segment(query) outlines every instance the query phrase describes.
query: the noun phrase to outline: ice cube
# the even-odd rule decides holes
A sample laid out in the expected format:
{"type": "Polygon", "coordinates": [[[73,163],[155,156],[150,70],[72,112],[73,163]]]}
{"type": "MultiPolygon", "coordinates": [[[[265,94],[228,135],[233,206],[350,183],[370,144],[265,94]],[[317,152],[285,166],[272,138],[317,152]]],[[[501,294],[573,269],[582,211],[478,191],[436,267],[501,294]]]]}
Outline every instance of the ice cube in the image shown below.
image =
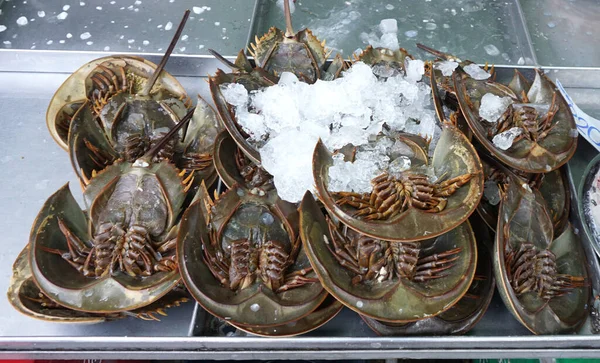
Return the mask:
{"type": "Polygon", "coordinates": [[[464,71],[475,80],[484,80],[488,79],[491,75],[489,73],[485,71],[476,64],[470,64],[462,68],[464,71]]]}
{"type": "Polygon", "coordinates": [[[435,63],[435,68],[440,70],[442,73],[442,75],[448,77],[448,76],[452,76],[452,74],[459,64],[457,62],[453,61],[443,61],[435,63]]]}
{"type": "Polygon", "coordinates": [[[278,86],[291,86],[295,85],[299,81],[296,75],[290,72],[282,72],[279,79],[278,86]]]}
{"type": "Polygon", "coordinates": [[[418,59],[412,60],[408,59],[405,61],[406,67],[406,78],[411,82],[415,82],[420,81],[425,72],[424,66],[424,62],[418,59]]]}
{"type": "Polygon", "coordinates": [[[248,92],[244,86],[240,84],[236,83],[231,83],[229,84],[225,84],[220,87],[221,92],[226,101],[230,104],[237,107],[246,107],[248,100],[248,92]]]}
{"type": "Polygon", "coordinates": [[[399,49],[399,43],[398,38],[396,33],[386,33],[381,36],[380,45],[380,46],[394,51],[399,49]]]}
{"type": "Polygon", "coordinates": [[[380,30],[382,34],[391,33],[397,33],[398,30],[397,21],[396,19],[382,19],[379,25],[379,30],[380,30]]]}
{"type": "Polygon", "coordinates": [[[401,173],[411,168],[411,159],[405,156],[400,156],[392,161],[389,165],[388,170],[389,173],[393,176],[400,177],[401,173]]]}
{"type": "Polygon", "coordinates": [[[491,44],[488,44],[483,47],[487,54],[491,56],[496,56],[500,55],[500,51],[499,50],[495,45],[491,44]]]}
{"type": "Polygon", "coordinates": [[[498,185],[495,181],[491,180],[487,180],[484,184],[484,196],[487,200],[489,204],[494,205],[494,206],[499,204],[500,200],[500,194],[499,190],[498,185]]]}
{"type": "Polygon", "coordinates": [[[486,93],[481,100],[479,111],[479,116],[485,120],[492,123],[496,123],[498,120],[506,110],[513,102],[510,97],[500,97],[495,95],[491,93],[486,93]]]}
{"type": "Polygon", "coordinates": [[[522,134],[522,129],[518,127],[513,127],[513,128],[498,134],[493,137],[492,141],[494,145],[498,148],[502,150],[507,150],[513,145],[514,139],[518,136],[522,134]]]}

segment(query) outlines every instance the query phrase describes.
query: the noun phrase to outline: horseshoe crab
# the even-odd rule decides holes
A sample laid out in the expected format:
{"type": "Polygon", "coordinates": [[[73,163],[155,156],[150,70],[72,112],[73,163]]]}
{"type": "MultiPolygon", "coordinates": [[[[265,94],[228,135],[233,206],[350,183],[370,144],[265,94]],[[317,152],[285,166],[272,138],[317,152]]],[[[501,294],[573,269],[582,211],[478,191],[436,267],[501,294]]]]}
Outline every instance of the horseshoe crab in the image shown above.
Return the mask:
{"type": "Polygon", "coordinates": [[[313,157],[313,174],[317,192],[326,209],[343,223],[358,232],[374,238],[392,241],[411,242],[432,238],[448,232],[466,220],[476,208],[483,191],[483,176],[481,163],[475,150],[465,137],[454,125],[446,123],[431,160],[427,160],[427,152],[408,137],[398,136],[398,140],[408,145],[413,152],[411,156],[411,169],[401,172],[399,176],[385,174],[372,180],[373,192],[368,195],[354,195],[357,193],[332,193],[328,191],[328,171],[333,162],[332,155],[320,141],[317,145],[313,157]],[[434,175],[442,178],[432,182],[429,177],[419,171],[422,166],[431,163],[434,175]]]}
{"type": "MultiPolygon", "coordinates": [[[[140,124],[137,131],[130,129],[129,137],[122,144],[113,142],[106,130],[99,126],[94,120],[93,112],[86,101],[75,114],[71,121],[69,142],[69,153],[73,167],[83,186],[87,186],[97,173],[118,160],[123,160],[133,163],[159,142],[164,135],[179,122],[179,118],[175,118],[177,122],[170,121],[157,128],[158,123],[140,124]]],[[[158,152],[152,161],[168,160],[181,169],[194,173],[193,177],[198,181],[205,180],[209,186],[215,181],[217,176],[213,167],[212,158],[213,147],[216,136],[220,130],[220,126],[215,111],[199,96],[197,104],[191,121],[184,130],[179,132],[179,137],[172,139],[158,152]]]]}
{"type": "Polygon", "coordinates": [[[27,245],[16,259],[13,268],[13,273],[7,294],[9,301],[14,308],[23,314],[36,319],[53,322],[91,324],[131,317],[147,320],[161,320],[156,316],[166,316],[165,309],[175,307],[189,301],[189,295],[184,289],[176,288],[154,303],[135,310],[116,313],[98,313],[84,312],[70,309],[57,304],[42,293],[33,280],[28,261],[29,248],[27,245]]]}
{"type": "Polygon", "coordinates": [[[571,193],[570,194],[566,173],[563,168],[555,170],[545,174],[529,174],[510,169],[495,161],[484,152],[480,152],[485,178],[484,194],[480,203],[477,208],[478,213],[489,227],[495,231],[498,219],[498,209],[501,198],[500,195],[500,187],[507,183],[508,178],[517,178],[523,182],[528,184],[530,188],[539,190],[542,196],[546,202],[551,216],[555,235],[560,235],[568,223],[571,193]]]}
{"type": "Polygon", "coordinates": [[[409,323],[392,323],[380,321],[361,315],[366,324],[379,335],[385,336],[402,335],[419,335],[430,334],[434,335],[463,334],[473,328],[486,312],[495,291],[495,285],[492,266],[491,250],[493,242],[486,225],[482,225],[481,220],[473,215],[470,219],[470,223],[473,227],[477,241],[477,249],[478,253],[477,266],[472,284],[466,294],[452,307],[436,316],[409,323]]]}
{"type": "Polygon", "coordinates": [[[324,72],[326,62],[330,53],[325,49],[325,41],[321,42],[315,37],[309,29],[304,29],[296,33],[293,32],[289,0],[283,0],[286,26],[285,32],[272,26],[261,38],[255,37],[255,43],[251,43],[248,51],[254,58],[256,65],[275,75],[285,72],[292,72],[299,78],[307,82],[312,83],[321,78],[321,73],[324,72]]]}
{"type": "Polygon", "coordinates": [[[227,188],[233,188],[236,184],[249,190],[255,190],[255,193],[264,194],[274,189],[272,176],[262,168],[251,161],[241,150],[227,131],[223,131],[217,137],[215,141],[214,152],[214,163],[216,171],[227,188]]]}
{"type": "Polygon", "coordinates": [[[517,70],[508,85],[489,81],[477,81],[464,72],[459,70],[453,76],[456,93],[461,110],[476,138],[494,157],[512,168],[530,173],[545,173],[559,168],[571,158],[576,148],[578,134],[573,116],[566,102],[550,79],[541,70],[536,70],[535,78],[531,84],[517,70]],[[496,100],[506,106],[506,110],[497,118],[495,113],[502,109],[493,106],[496,100]]]}
{"type": "Polygon", "coordinates": [[[415,58],[411,55],[403,48],[396,50],[392,50],[385,48],[375,48],[370,45],[359,54],[360,55],[353,54],[354,62],[363,62],[370,65],[373,69],[373,73],[380,77],[384,77],[384,78],[396,76],[400,74],[406,75],[406,68],[405,64],[406,58],[413,59],[415,58]]]}
{"type": "Polygon", "coordinates": [[[261,196],[250,192],[246,189],[235,186],[212,201],[205,188],[201,188],[196,200],[188,209],[183,217],[177,243],[177,252],[182,278],[194,298],[210,313],[234,325],[260,331],[265,328],[279,326],[302,319],[317,309],[328,294],[319,283],[302,248],[298,233],[298,213],[294,205],[280,200],[275,192],[261,196]]]}
{"type": "Polygon", "coordinates": [[[518,321],[535,334],[564,334],[576,331],[583,323],[589,313],[588,303],[591,296],[586,256],[570,224],[560,236],[553,235],[552,221],[546,203],[539,191],[530,189],[527,185],[511,179],[506,187],[500,206],[494,255],[494,268],[500,294],[505,304],[518,321]]]}
{"type": "Polygon", "coordinates": [[[151,304],[172,290],[179,282],[180,278],[175,257],[175,243],[180,215],[183,210],[186,194],[191,185],[191,178],[183,179],[183,174],[167,161],[153,163],[151,159],[157,151],[191,119],[194,110],[190,110],[183,120],[146,154],[134,163],[124,162],[113,164],[94,177],[85,190],[84,197],[90,211],[86,214],[80,209],[66,184],[48,199],[35,220],[30,237],[30,248],[29,263],[34,281],[42,293],[60,305],[79,311],[109,313],[132,310],[151,304]]]}
{"type": "Polygon", "coordinates": [[[391,322],[410,322],[439,314],[451,307],[467,292],[475,274],[477,255],[474,236],[469,223],[465,222],[444,235],[422,241],[418,244],[380,240],[362,235],[338,225],[332,220],[327,220],[311,193],[307,191],[300,207],[300,230],[305,249],[312,265],[327,291],[346,306],[360,314],[379,320],[391,322]]]}
{"type": "Polygon", "coordinates": [[[151,141],[153,133],[140,133],[140,129],[147,131],[151,124],[158,123],[157,128],[168,126],[174,121],[184,116],[191,104],[186,92],[178,81],[163,69],[179,37],[189,14],[187,10],[166,53],[158,66],[144,58],[127,56],[113,56],[100,58],[87,63],[72,74],[59,88],[51,100],[46,116],[47,126],[53,138],[63,149],[68,150],[68,142],[71,120],[77,110],[88,101],[87,106],[92,108],[94,117],[105,131],[110,139],[115,145],[124,147],[126,139],[131,136],[131,131],[139,137],[144,137],[151,141]]]}

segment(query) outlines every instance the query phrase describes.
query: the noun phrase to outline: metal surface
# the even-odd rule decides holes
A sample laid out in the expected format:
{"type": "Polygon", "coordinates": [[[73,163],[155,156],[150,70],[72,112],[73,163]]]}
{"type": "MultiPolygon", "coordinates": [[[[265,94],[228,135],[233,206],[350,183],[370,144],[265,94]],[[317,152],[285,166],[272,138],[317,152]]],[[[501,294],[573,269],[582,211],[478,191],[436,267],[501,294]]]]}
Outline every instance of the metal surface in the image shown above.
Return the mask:
{"type": "MultiPolygon", "coordinates": [[[[0,299],[0,358],[40,358],[266,359],[290,358],[292,353],[304,359],[393,358],[481,358],[600,357],[600,336],[581,335],[563,336],[533,336],[510,315],[496,295],[486,315],[466,337],[376,337],[356,314],[346,309],[328,324],[306,336],[273,340],[242,335],[224,336],[229,330],[223,329],[203,310],[191,303],[166,311],[170,315],[160,323],[131,319],[94,325],[66,325],[41,322],[22,316],[10,306],[5,298],[0,299]]],[[[89,60],[105,55],[103,41],[110,41],[111,51],[147,51],[144,55],[154,62],[159,61],[158,42],[168,42],[169,34],[164,32],[153,33],[148,48],[136,49],[144,38],[136,35],[135,48],[119,41],[120,35],[135,34],[133,26],[141,24],[131,19],[131,28],[125,28],[113,39],[96,40],[89,46],[76,36],[92,28],[69,30],[73,35],[73,48],[50,48],[30,50],[21,36],[41,37],[55,28],[37,28],[41,34],[17,33],[21,48],[11,40],[12,49],[0,49],[0,205],[0,228],[3,238],[0,242],[0,293],[5,294],[11,273],[11,264],[27,242],[31,225],[39,209],[48,196],[69,180],[75,197],[81,201],[78,184],[67,155],[51,140],[43,119],[51,96],[68,74],[89,60]]],[[[450,42],[462,32],[470,37],[480,36],[469,25],[484,24],[495,29],[480,30],[490,39],[502,37],[501,41],[487,41],[485,37],[463,39],[459,44],[472,44],[473,50],[465,50],[475,60],[515,64],[522,57],[530,57],[533,64],[537,55],[541,64],[551,64],[561,53],[545,53],[539,49],[553,49],[553,39],[540,38],[530,24],[526,27],[519,24],[529,21],[554,0],[515,1],[497,2],[488,9],[481,0],[461,0],[450,2],[444,0],[439,2],[427,1],[409,10],[416,15],[406,18],[406,30],[418,30],[418,37],[399,40],[412,46],[417,40],[452,51],[450,42]],[[492,43],[502,52],[492,58],[481,46],[492,43]],[[426,30],[423,20],[435,20],[436,29],[426,30]],[[503,19],[493,20],[485,11],[490,10],[503,19]],[[535,48],[527,36],[530,30],[535,48]],[[501,54],[505,52],[509,54],[510,62],[501,54]],[[484,13],[488,23],[482,22],[484,13]]],[[[587,49],[581,43],[583,58],[567,56],[568,61],[552,63],[585,67],[554,67],[546,69],[551,78],[560,79],[579,107],[599,118],[600,68],[599,57],[590,59],[600,47],[593,46],[587,49]]],[[[191,96],[199,93],[209,99],[206,81],[199,77],[214,72],[219,63],[203,53],[210,44],[225,46],[216,32],[211,32],[205,48],[200,52],[199,43],[186,46],[185,54],[174,55],[166,69],[176,75],[191,96]]],[[[236,0],[249,12],[257,12],[251,21],[241,17],[230,29],[241,33],[224,48],[215,48],[232,57],[255,32],[263,33],[267,24],[284,26],[275,0],[261,0],[256,9],[254,0],[236,0]]],[[[303,26],[334,28],[335,13],[322,7],[343,11],[340,7],[344,1],[299,0],[297,4],[294,23],[297,29],[303,26]],[[321,14],[319,19],[302,13],[302,7],[321,14]]],[[[371,32],[381,19],[392,16],[364,14],[353,29],[347,34],[338,27],[327,43],[345,44],[346,54],[363,45],[360,39],[359,32],[371,32]],[[335,40],[338,33],[347,38],[335,40]]],[[[160,0],[164,10],[151,22],[155,26],[179,19],[181,11],[186,6],[211,6],[214,15],[233,1],[204,1],[200,3],[184,0],[176,0],[177,7],[160,0]]],[[[581,139],[579,149],[569,164],[570,175],[575,186],[586,164],[597,153],[581,139]]],[[[80,2],[68,1],[57,3],[28,0],[28,6],[55,7],[60,13],[63,5],[71,4],[69,20],[89,14],[75,11],[80,2]]],[[[88,11],[96,11],[94,6],[125,6],[128,16],[137,13],[127,9],[134,1],[115,1],[85,0],[88,11]]],[[[0,25],[11,15],[12,26],[16,26],[17,13],[4,13],[8,7],[19,10],[23,1],[0,1],[0,25]]],[[[592,272],[599,272],[598,261],[584,239],[592,272]]],[[[393,3],[396,14],[408,11],[404,2],[374,1],[374,5],[393,3]]],[[[571,9],[594,8],[590,0],[569,2],[571,9]]],[[[366,0],[349,1],[355,11],[366,12],[366,0]]],[[[0,33],[0,47],[14,35],[7,30],[0,33]]],[[[39,18],[16,31],[23,31],[40,25],[39,18]]],[[[144,6],[159,6],[159,0],[142,0],[144,6]]],[[[578,231],[582,230],[577,216],[573,214],[572,219],[578,231]]],[[[188,43],[198,41],[189,29],[188,43]]],[[[593,279],[593,288],[599,292],[598,279],[593,279]]],[[[37,17],[37,10],[27,17],[37,17]]]]}

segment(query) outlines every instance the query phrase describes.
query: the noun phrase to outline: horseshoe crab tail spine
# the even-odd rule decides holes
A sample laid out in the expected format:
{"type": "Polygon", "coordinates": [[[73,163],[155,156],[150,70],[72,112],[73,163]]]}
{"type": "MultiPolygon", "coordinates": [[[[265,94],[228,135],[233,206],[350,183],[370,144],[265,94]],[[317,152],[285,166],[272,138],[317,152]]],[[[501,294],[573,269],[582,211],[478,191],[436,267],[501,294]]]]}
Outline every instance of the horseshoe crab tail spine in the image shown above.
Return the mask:
{"type": "Polygon", "coordinates": [[[142,91],[140,95],[148,95],[156,82],[159,76],[166,64],[173,50],[179,39],[184,28],[190,13],[189,9],[184,12],[183,17],[176,31],[174,36],[161,61],[142,91]]]}
{"type": "Polygon", "coordinates": [[[416,46],[420,49],[437,57],[441,59],[447,60],[451,60],[456,58],[450,55],[450,54],[439,51],[420,43],[417,43],[416,46]]]}
{"type": "Polygon", "coordinates": [[[208,49],[208,52],[212,55],[218,60],[229,67],[233,70],[240,70],[240,67],[237,65],[228,60],[214,50],[212,49],[208,49]]]}
{"type": "Polygon", "coordinates": [[[292,25],[291,12],[289,2],[291,0],[284,0],[284,9],[286,25],[286,32],[285,34],[286,38],[293,38],[295,35],[292,25]]]}
{"type": "Polygon", "coordinates": [[[187,113],[179,122],[149,150],[142,157],[136,161],[136,165],[140,161],[151,159],[157,152],[161,150],[169,139],[174,135],[184,126],[189,123],[193,116],[194,115],[195,107],[192,107],[187,113]]]}

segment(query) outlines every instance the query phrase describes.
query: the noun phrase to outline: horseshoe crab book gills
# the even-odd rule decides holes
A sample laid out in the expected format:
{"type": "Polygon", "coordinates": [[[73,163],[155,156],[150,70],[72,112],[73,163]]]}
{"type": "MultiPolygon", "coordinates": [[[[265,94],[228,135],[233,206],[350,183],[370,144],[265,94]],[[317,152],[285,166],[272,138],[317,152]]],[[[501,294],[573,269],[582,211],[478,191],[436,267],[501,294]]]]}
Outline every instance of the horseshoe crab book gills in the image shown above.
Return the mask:
{"type": "Polygon", "coordinates": [[[345,169],[351,173],[332,172],[330,179],[331,187],[365,193],[370,187],[369,181],[391,167],[396,172],[407,167],[404,160],[389,159],[388,152],[399,145],[389,138],[373,144],[376,135],[385,129],[408,132],[431,138],[430,151],[434,148],[441,132],[440,126],[436,123],[428,85],[420,81],[424,73],[423,61],[406,59],[407,75],[388,76],[379,74],[379,69],[360,62],[353,65],[342,77],[332,81],[318,81],[311,85],[300,81],[291,73],[283,73],[277,85],[249,94],[243,86],[238,84],[229,84],[222,87],[223,95],[229,103],[235,106],[237,121],[250,136],[250,141],[259,149],[263,166],[274,178],[275,185],[282,199],[292,202],[300,202],[306,190],[311,190],[314,183],[312,172],[312,155],[317,142],[320,138],[331,151],[338,150],[349,144],[357,148],[355,166],[339,157],[335,158],[334,171],[345,169]]]}

